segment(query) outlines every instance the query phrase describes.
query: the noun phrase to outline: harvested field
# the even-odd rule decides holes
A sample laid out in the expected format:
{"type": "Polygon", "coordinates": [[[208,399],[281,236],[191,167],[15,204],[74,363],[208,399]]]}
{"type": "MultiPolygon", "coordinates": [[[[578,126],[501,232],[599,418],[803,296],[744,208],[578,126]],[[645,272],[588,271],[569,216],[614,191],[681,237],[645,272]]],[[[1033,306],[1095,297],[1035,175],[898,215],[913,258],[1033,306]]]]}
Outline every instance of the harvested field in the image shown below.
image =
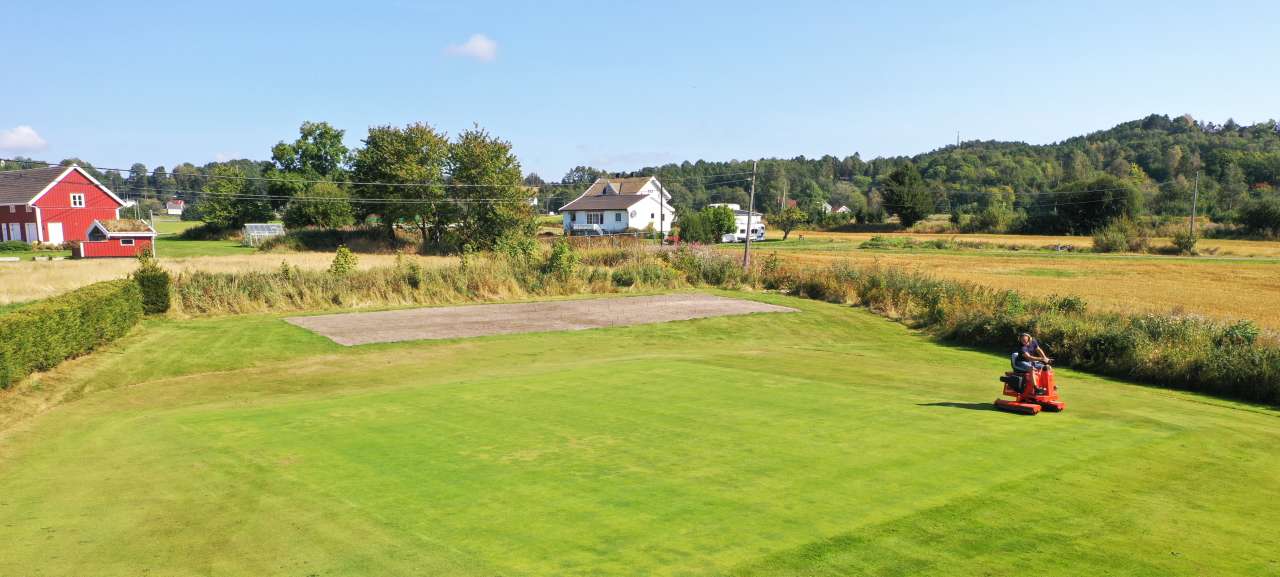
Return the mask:
{"type": "Polygon", "coordinates": [[[757,313],[796,312],[792,308],[751,301],[694,293],[639,297],[505,304],[422,308],[403,310],[296,317],[285,319],[291,323],[318,333],[346,346],[388,342],[460,338],[499,334],[574,330],[658,323],[679,320],[757,313]]]}

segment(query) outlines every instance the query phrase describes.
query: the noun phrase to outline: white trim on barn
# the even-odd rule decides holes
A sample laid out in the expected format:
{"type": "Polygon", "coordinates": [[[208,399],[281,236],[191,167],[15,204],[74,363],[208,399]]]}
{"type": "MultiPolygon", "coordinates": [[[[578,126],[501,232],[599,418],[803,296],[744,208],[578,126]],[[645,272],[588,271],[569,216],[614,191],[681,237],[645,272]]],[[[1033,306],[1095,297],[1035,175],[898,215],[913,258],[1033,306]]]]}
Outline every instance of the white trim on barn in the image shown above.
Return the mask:
{"type": "Polygon", "coordinates": [[[111,190],[107,188],[98,181],[89,173],[77,165],[71,165],[57,177],[54,179],[34,197],[27,202],[28,205],[34,206],[35,203],[73,171],[78,172],[120,205],[124,205],[124,201],[114,194],[111,190]]]}

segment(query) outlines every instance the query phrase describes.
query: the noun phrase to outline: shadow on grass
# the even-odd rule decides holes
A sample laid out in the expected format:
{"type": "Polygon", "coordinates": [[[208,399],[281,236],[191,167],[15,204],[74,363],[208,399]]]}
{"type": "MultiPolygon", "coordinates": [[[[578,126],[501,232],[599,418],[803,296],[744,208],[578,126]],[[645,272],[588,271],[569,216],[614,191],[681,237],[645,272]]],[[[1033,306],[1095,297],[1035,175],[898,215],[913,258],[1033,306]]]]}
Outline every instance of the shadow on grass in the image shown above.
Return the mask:
{"type": "Polygon", "coordinates": [[[983,411],[993,411],[997,410],[991,402],[983,403],[940,402],[932,403],[919,403],[917,406],[952,408],[961,409],[983,411]]]}

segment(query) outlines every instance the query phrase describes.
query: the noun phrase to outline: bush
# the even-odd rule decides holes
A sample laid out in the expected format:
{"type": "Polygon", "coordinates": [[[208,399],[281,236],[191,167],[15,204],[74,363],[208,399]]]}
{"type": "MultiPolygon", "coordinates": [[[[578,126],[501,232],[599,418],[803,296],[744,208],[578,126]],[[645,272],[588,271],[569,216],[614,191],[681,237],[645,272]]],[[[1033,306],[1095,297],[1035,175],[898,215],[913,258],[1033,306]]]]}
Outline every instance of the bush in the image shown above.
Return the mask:
{"type": "Polygon", "coordinates": [[[232,228],[219,226],[211,223],[202,223],[204,224],[185,229],[179,234],[178,238],[182,240],[229,240],[239,238],[242,234],[241,228],[232,228]]]}
{"type": "Polygon", "coordinates": [[[7,388],[33,372],[51,369],[61,362],[87,353],[125,334],[138,323],[143,314],[141,293],[138,284],[130,279],[98,283],[28,305],[0,316],[0,388],[7,388]]]}
{"type": "Polygon", "coordinates": [[[415,240],[400,231],[394,231],[394,237],[388,237],[386,228],[378,228],[358,226],[343,228],[322,228],[312,227],[288,229],[285,235],[277,236],[266,239],[258,245],[258,251],[269,252],[308,251],[325,252],[336,251],[339,246],[345,246],[353,252],[360,253],[389,253],[399,251],[416,244],[415,240]]]}
{"type": "Polygon", "coordinates": [[[143,309],[146,314],[161,314],[168,311],[170,307],[170,293],[171,279],[169,273],[157,264],[157,263],[148,249],[138,255],[139,267],[133,274],[134,281],[138,284],[141,294],[143,309]]]}
{"type": "Polygon", "coordinates": [[[1182,254],[1191,255],[1197,254],[1196,247],[1198,240],[1197,236],[1188,231],[1181,230],[1174,233],[1172,240],[1172,244],[1177,251],[1182,254]]]}
{"type": "Polygon", "coordinates": [[[1106,226],[1096,231],[1093,236],[1093,251],[1101,253],[1118,252],[1146,252],[1149,244],[1149,239],[1145,231],[1141,229],[1131,220],[1127,218],[1119,218],[1112,221],[1106,226]]]}
{"type": "Polygon", "coordinates": [[[560,238],[553,246],[544,267],[544,271],[558,277],[562,280],[566,280],[574,274],[578,261],[578,256],[568,242],[560,238]]]}
{"type": "Polygon", "coordinates": [[[9,241],[4,241],[0,242],[0,252],[23,252],[32,250],[31,245],[25,242],[16,240],[11,240],[9,241]]]}
{"type": "Polygon", "coordinates": [[[349,249],[345,246],[339,246],[336,252],[333,260],[328,270],[332,274],[336,276],[344,276],[355,270],[358,264],[358,257],[349,249]]]}

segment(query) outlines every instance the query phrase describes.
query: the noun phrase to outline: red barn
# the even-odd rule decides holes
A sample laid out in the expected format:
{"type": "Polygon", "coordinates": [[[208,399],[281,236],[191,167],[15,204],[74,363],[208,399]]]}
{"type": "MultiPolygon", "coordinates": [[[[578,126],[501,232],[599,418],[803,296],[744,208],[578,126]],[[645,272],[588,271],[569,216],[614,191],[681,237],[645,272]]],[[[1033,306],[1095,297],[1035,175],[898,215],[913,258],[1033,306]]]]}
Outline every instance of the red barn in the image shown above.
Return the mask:
{"type": "Polygon", "coordinates": [[[112,220],[95,220],[87,232],[87,240],[75,243],[72,249],[73,258],[122,257],[134,257],[144,250],[151,250],[156,233],[145,221],[129,219],[116,219],[112,220]]]}
{"type": "Polygon", "coordinates": [[[87,240],[89,231],[95,220],[115,220],[124,202],[80,167],[73,165],[0,172],[0,240],[15,240],[56,244],[87,240]]]}

